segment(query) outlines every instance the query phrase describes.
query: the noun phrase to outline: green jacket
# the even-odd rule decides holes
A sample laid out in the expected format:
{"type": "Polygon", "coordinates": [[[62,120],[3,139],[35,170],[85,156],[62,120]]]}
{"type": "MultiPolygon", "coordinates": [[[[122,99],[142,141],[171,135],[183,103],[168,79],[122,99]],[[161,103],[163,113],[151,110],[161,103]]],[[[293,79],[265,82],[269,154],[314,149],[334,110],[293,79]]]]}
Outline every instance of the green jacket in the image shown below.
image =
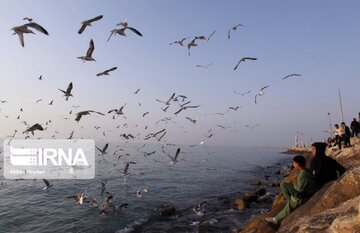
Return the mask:
{"type": "Polygon", "coordinates": [[[294,188],[297,192],[296,194],[292,194],[292,195],[297,202],[302,202],[306,200],[311,196],[317,191],[318,187],[315,182],[314,176],[313,175],[310,171],[306,170],[304,170],[298,174],[297,181],[298,182],[294,184],[294,188]]]}

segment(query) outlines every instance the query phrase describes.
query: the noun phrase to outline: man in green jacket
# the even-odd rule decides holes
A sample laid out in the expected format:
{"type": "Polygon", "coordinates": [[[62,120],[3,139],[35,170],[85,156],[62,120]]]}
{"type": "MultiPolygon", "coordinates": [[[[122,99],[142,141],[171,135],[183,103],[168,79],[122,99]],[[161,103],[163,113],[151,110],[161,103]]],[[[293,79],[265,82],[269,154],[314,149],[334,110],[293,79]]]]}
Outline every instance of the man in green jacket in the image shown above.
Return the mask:
{"type": "Polygon", "coordinates": [[[293,166],[299,173],[297,179],[297,183],[293,184],[282,182],[280,186],[281,191],[287,202],[284,208],[273,218],[265,218],[266,222],[272,223],[278,226],[287,215],[288,215],[295,209],[302,204],[308,199],[316,192],[318,188],[316,184],[313,176],[311,172],[305,169],[306,161],[305,156],[298,155],[293,158],[293,166]]]}

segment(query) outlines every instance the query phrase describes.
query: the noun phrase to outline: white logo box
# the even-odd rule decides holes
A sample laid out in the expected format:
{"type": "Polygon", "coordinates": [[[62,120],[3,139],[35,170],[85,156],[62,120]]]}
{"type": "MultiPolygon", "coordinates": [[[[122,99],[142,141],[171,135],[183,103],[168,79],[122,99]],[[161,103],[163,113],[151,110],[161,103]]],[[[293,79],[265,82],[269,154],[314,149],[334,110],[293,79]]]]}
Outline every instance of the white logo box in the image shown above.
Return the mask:
{"type": "Polygon", "coordinates": [[[95,176],[95,141],[90,139],[56,140],[21,140],[16,139],[12,140],[5,140],[3,150],[4,148],[4,165],[3,174],[5,179],[89,179],[93,179],[95,176]]]}

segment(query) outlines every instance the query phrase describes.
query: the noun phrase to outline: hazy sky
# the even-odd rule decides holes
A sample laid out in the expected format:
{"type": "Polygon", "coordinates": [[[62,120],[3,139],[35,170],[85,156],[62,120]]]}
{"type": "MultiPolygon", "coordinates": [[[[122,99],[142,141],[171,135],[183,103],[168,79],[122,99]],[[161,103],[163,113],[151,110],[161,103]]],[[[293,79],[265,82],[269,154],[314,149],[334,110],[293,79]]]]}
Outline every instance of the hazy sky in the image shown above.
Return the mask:
{"type": "MultiPolygon", "coordinates": [[[[297,131],[303,132],[307,139],[320,140],[328,136],[323,131],[329,129],[327,112],[331,113],[332,123],[340,123],[338,89],[341,88],[345,121],[349,124],[359,111],[359,72],[360,36],[359,1],[170,1],[16,1],[1,1],[0,14],[0,75],[2,82],[0,86],[0,99],[9,101],[0,105],[0,137],[13,134],[14,128],[21,132],[28,128],[19,122],[24,120],[31,125],[40,122],[44,127],[47,120],[53,120],[45,132],[35,132],[35,137],[47,137],[66,138],[73,129],[74,136],[106,141],[118,140],[120,133],[140,134],[142,140],[146,134],[166,128],[167,134],[164,138],[167,142],[189,144],[198,143],[209,134],[208,130],[212,129],[214,136],[206,142],[210,145],[274,146],[286,146],[292,144],[297,131]],[[179,106],[173,102],[166,114],[160,108],[165,106],[154,99],[168,99],[173,92],[187,96],[191,103],[201,107],[184,111],[167,124],[161,123],[156,126],[155,122],[165,117],[172,117],[179,106]],[[17,35],[12,36],[11,28],[25,23],[22,17],[30,17],[49,31],[49,37],[40,33],[25,35],[25,48],[21,48],[17,35]],[[127,120],[121,117],[113,120],[112,115],[100,116],[86,116],[77,124],[74,119],[77,111],[89,109],[104,112],[120,107],[126,103],[124,110],[127,120]],[[209,42],[198,41],[199,46],[191,48],[191,56],[187,56],[187,48],[168,44],[178,39],[210,34],[213,30],[217,30],[209,42]],[[116,24],[125,20],[145,36],[140,37],[127,30],[127,37],[116,36],[106,41],[112,29],[117,28],[116,24]],[[105,16],[81,35],[77,34],[81,21],[101,14],[105,16]],[[85,55],[91,37],[96,45],[93,55],[96,61],[83,63],[76,57],[85,55]],[[65,89],[70,82],[74,82],[73,97],[66,101],[59,89],[65,89]],[[232,70],[240,58],[245,56],[256,57],[258,61],[248,61],[239,65],[237,71],[232,70]],[[115,66],[119,68],[107,77],[96,77],[96,73],[115,66]],[[270,85],[258,102],[254,104],[254,97],[264,85],[270,85]],[[231,39],[226,38],[228,29],[239,23],[246,25],[232,33],[231,39]],[[230,111],[223,116],[214,114],[225,111],[231,106],[242,106],[237,112],[230,111]],[[290,73],[298,73],[304,76],[281,80],[290,73]],[[203,65],[215,63],[207,69],[197,68],[197,64],[203,65]],[[233,92],[253,91],[244,97],[233,92]],[[190,123],[185,117],[197,118],[197,124],[190,123]],[[244,125],[261,125],[253,130],[244,125]],[[94,130],[95,125],[102,126],[99,130],[94,130]],[[42,82],[37,79],[40,75],[44,76],[42,82]],[[149,115],[143,118],[142,114],[148,111],[149,115]],[[141,89],[137,95],[132,94],[139,88],[141,89]],[[47,104],[54,99],[53,107],[47,104]],[[72,108],[73,104],[81,107],[76,109],[72,108]],[[44,99],[36,105],[37,99],[44,99]],[[122,127],[127,122],[128,128],[122,127]],[[21,114],[20,107],[25,110],[21,114]],[[224,129],[215,125],[223,125],[224,129]]],[[[18,133],[19,138],[26,136],[18,133]]]]}

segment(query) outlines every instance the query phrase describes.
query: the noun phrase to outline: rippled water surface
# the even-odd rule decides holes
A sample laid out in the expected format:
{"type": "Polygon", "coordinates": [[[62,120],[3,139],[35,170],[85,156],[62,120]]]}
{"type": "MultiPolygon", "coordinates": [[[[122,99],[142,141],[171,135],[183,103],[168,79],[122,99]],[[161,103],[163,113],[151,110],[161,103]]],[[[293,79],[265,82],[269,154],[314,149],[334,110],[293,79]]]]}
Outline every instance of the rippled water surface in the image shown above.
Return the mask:
{"type": "MultiPolygon", "coordinates": [[[[0,189],[0,232],[176,232],[229,232],[233,229],[239,227],[253,214],[267,207],[260,204],[243,212],[234,211],[231,207],[232,198],[245,192],[255,190],[250,184],[253,180],[268,174],[273,174],[274,167],[268,167],[277,163],[286,161],[287,156],[279,153],[281,149],[263,148],[225,147],[181,147],[182,151],[179,157],[179,162],[174,165],[169,164],[170,158],[163,154],[159,148],[148,146],[147,151],[154,149],[156,153],[145,157],[135,146],[119,145],[126,150],[120,159],[111,152],[115,150],[116,145],[110,145],[109,155],[97,156],[96,176],[94,180],[51,180],[53,186],[48,193],[43,190],[44,184],[42,180],[23,180],[17,181],[3,180],[0,189]],[[81,205],[75,205],[75,201],[66,197],[87,189],[88,195],[95,198],[100,202],[107,196],[101,194],[100,182],[107,179],[107,190],[114,195],[113,204],[128,203],[128,207],[120,213],[100,216],[98,207],[90,207],[88,203],[81,205]],[[164,204],[170,204],[176,206],[176,213],[170,217],[160,217],[155,209],[164,204]],[[193,205],[206,200],[209,203],[204,215],[200,216],[195,214],[192,210],[193,205]],[[133,161],[137,164],[131,164],[129,170],[130,175],[126,184],[120,172],[124,168],[125,161],[133,161]],[[150,191],[140,198],[135,195],[136,190],[148,187],[150,191]]],[[[170,153],[175,153],[177,147],[167,146],[166,150],[170,153]]],[[[284,167],[285,163],[277,165],[284,167]]]]}

